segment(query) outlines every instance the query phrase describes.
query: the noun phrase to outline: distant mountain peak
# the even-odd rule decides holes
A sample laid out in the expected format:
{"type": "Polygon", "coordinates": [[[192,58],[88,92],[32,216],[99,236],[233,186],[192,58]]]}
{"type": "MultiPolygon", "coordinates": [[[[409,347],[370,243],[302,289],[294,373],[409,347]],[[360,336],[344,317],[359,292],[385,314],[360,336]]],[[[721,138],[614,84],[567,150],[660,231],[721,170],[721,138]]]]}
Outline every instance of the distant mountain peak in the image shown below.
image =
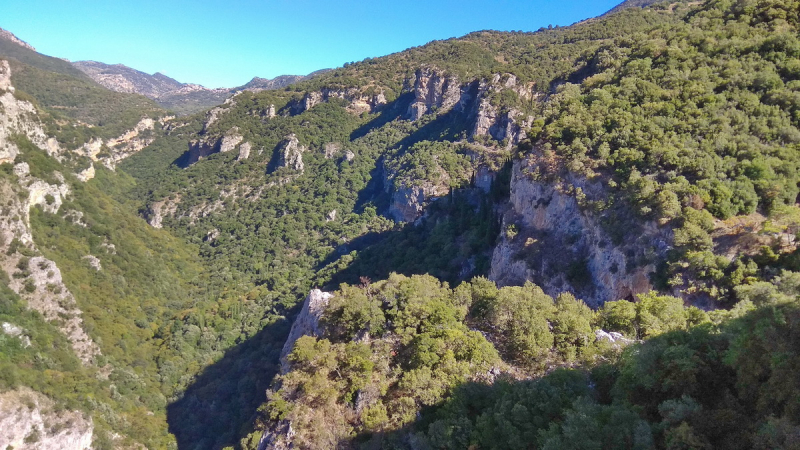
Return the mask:
{"type": "Polygon", "coordinates": [[[13,33],[4,29],[0,28],[0,38],[10,41],[23,47],[33,51],[37,50],[31,45],[15,36],[13,33]]]}

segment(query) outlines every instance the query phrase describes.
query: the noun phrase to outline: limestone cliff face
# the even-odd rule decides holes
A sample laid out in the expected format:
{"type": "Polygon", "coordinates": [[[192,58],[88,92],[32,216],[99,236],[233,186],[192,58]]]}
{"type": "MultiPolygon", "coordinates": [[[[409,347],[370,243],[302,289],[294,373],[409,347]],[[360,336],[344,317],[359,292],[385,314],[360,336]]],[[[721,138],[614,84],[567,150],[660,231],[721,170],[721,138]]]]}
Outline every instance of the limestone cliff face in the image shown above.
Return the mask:
{"type": "Polygon", "coordinates": [[[39,119],[34,105],[26,101],[18,100],[14,95],[14,88],[11,84],[11,71],[8,62],[0,59],[0,164],[13,162],[20,151],[10,139],[14,134],[21,134],[28,138],[32,143],[52,156],[58,156],[61,151],[56,140],[47,136],[39,119]]]}
{"type": "Polygon", "coordinates": [[[532,175],[539,165],[534,158],[514,162],[512,174],[510,204],[503,218],[503,235],[492,256],[490,278],[500,285],[521,284],[529,280],[541,286],[548,295],[557,295],[562,292],[571,292],[591,306],[597,306],[607,301],[631,298],[652,288],[649,276],[655,269],[655,263],[668,251],[672,239],[671,230],[653,223],[646,223],[636,230],[631,229],[621,243],[615,243],[601,223],[602,218],[580,206],[578,197],[602,198],[604,194],[601,186],[578,176],[570,175],[558,181],[537,181],[532,175]]]}
{"type": "Polygon", "coordinates": [[[300,172],[304,172],[304,165],[302,155],[306,150],[306,147],[302,146],[294,133],[290,133],[279,145],[278,152],[277,168],[285,167],[300,172]]]}
{"type": "Polygon", "coordinates": [[[328,101],[335,98],[342,99],[348,102],[347,110],[354,114],[360,114],[366,112],[375,112],[388,102],[382,90],[375,93],[370,93],[360,88],[324,88],[319,91],[308,92],[301,100],[289,106],[290,113],[294,115],[310,110],[317,105],[328,101]]]}
{"type": "Polygon", "coordinates": [[[26,387],[0,393],[0,448],[9,449],[66,450],[83,450],[92,448],[93,432],[93,422],[78,411],[58,410],[54,402],[45,396],[26,387]]]}
{"type": "Polygon", "coordinates": [[[414,121],[435,109],[439,111],[447,110],[459,104],[464,93],[457,77],[448,75],[436,68],[429,66],[423,66],[416,71],[413,89],[415,97],[407,112],[407,119],[414,121]]]}
{"type": "Polygon", "coordinates": [[[100,353],[98,347],[83,329],[82,313],[78,307],[74,297],[62,280],[61,273],[55,262],[41,256],[29,257],[25,277],[14,277],[21,261],[24,257],[17,251],[9,251],[15,239],[23,246],[38,254],[38,250],[31,235],[30,218],[30,208],[37,205],[52,214],[58,214],[64,198],[69,195],[70,191],[63,178],[58,174],[60,184],[50,184],[30,176],[27,163],[16,164],[14,171],[18,178],[20,185],[13,185],[8,181],[0,181],[0,198],[7,199],[0,216],[0,270],[4,270],[10,278],[9,287],[27,302],[28,306],[42,314],[45,319],[59,324],[59,328],[69,340],[76,354],[85,364],[89,364],[95,356],[100,353]]]}
{"type": "Polygon", "coordinates": [[[510,148],[527,137],[526,130],[532,125],[533,117],[524,115],[519,109],[513,108],[502,110],[492,104],[491,97],[505,90],[513,91],[520,98],[527,101],[536,100],[528,86],[519,86],[516,76],[509,74],[496,74],[489,80],[482,80],[478,87],[478,100],[474,123],[470,135],[473,139],[477,136],[489,136],[498,141],[506,141],[506,148],[510,148]]]}
{"type": "Polygon", "coordinates": [[[97,138],[88,142],[75,151],[84,156],[89,157],[92,161],[101,163],[111,170],[114,170],[117,164],[124,159],[136,153],[152,143],[155,139],[154,135],[150,133],[158,122],[150,117],[144,117],[132,129],[115,138],[104,140],[97,138]]]}
{"type": "MultiPolygon", "coordinates": [[[[74,298],[61,279],[61,272],[54,262],[41,256],[26,258],[18,251],[21,246],[36,254],[40,254],[33,240],[30,222],[30,208],[37,206],[51,214],[59,214],[64,199],[70,195],[70,188],[62,174],[55,172],[50,182],[32,176],[27,162],[19,162],[12,167],[16,180],[5,178],[0,181],[0,197],[4,202],[0,209],[0,269],[6,272],[10,280],[9,287],[26,300],[29,307],[41,313],[45,319],[58,323],[59,328],[69,339],[75,352],[84,363],[89,364],[99,352],[98,347],[84,331],[81,313],[74,298]],[[23,270],[18,267],[27,260],[27,267],[23,270]],[[12,276],[18,272],[21,276],[12,276]],[[14,244],[18,249],[11,249],[14,244]]],[[[0,164],[13,164],[20,151],[8,138],[15,134],[22,134],[34,144],[55,158],[61,158],[61,150],[55,140],[47,137],[33,105],[15,98],[9,81],[10,71],[7,61],[0,61],[0,85],[6,90],[0,97],[0,164]]]]}
{"type": "Polygon", "coordinates": [[[333,295],[318,289],[312,289],[306,298],[299,314],[295,320],[285,343],[282,349],[280,358],[282,374],[288,373],[290,364],[287,358],[293,349],[296,341],[303,336],[319,336],[321,331],[319,321],[333,295]]]}

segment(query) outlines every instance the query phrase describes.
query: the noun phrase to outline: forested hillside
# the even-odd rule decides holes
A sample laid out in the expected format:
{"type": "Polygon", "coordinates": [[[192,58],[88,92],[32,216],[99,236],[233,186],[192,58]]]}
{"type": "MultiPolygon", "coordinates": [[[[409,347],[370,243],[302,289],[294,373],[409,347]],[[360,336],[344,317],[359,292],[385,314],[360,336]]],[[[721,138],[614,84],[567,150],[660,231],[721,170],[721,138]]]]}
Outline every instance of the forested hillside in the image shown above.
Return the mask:
{"type": "MultiPolygon", "coordinates": [[[[30,49],[9,47],[10,79],[0,84],[4,120],[0,122],[0,190],[4,204],[0,245],[0,319],[9,324],[0,335],[0,390],[14,393],[28,386],[92,423],[94,448],[170,448],[796,448],[800,431],[798,329],[800,194],[800,42],[797,3],[789,0],[711,0],[703,3],[669,2],[625,8],[577,24],[529,33],[484,31],[350,64],[278,90],[239,93],[209,111],[175,119],[143,97],[111,92],[30,49]]],[[[24,444],[57,437],[58,429],[31,427],[24,444]]]]}

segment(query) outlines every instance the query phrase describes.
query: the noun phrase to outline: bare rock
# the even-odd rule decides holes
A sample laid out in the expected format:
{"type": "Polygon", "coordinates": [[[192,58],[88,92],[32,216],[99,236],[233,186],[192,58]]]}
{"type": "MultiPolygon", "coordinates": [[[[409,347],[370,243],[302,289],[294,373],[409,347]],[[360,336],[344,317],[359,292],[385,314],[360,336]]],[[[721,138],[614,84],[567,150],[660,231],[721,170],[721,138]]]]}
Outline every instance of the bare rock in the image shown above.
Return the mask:
{"type": "Polygon", "coordinates": [[[461,87],[457,78],[453,76],[448,76],[444,72],[430,66],[426,66],[417,70],[415,74],[414,90],[415,100],[409,107],[407,114],[408,119],[413,121],[417,120],[435,108],[441,111],[447,110],[451,108],[459,102],[462,94],[461,87]]]}
{"type": "Polygon", "coordinates": [[[637,295],[651,290],[650,273],[655,271],[655,262],[671,248],[671,229],[649,222],[642,224],[640,229],[631,231],[631,237],[617,245],[603,226],[600,218],[588,208],[582,208],[578,198],[605,200],[606,194],[601,184],[570,173],[553,180],[531,176],[543,162],[533,155],[527,159],[514,162],[512,172],[510,206],[503,219],[503,229],[513,226],[516,230],[513,236],[504,232],[493,253],[489,278],[501,285],[519,285],[529,280],[540,286],[548,295],[555,296],[564,291],[571,292],[591,306],[598,306],[607,301],[634,299],[637,295]],[[579,277],[566,278],[566,272],[579,273],[579,277]]]}
{"type": "Polygon", "coordinates": [[[601,329],[595,330],[596,342],[606,342],[611,344],[615,347],[621,347],[629,345],[635,342],[633,339],[626,338],[625,336],[620,333],[616,332],[607,332],[601,329]]]}
{"type": "Polygon", "coordinates": [[[31,345],[30,337],[26,335],[26,331],[22,328],[8,322],[3,322],[0,326],[0,331],[9,336],[19,338],[22,343],[23,347],[30,347],[31,345]]]}
{"type": "Polygon", "coordinates": [[[287,167],[300,172],[304,172],[304,164],[302,158],[302,154],[306,151],[306,147],[302,146],[294,133],[290,133],[279,145],[279,156],[278,167],[287,167]]]}
{"type": "Polygon", "coordinates": [[[338,155],[341,150],[341,146],[337,143],[330,142],[324,145],[324,154],[326,159],[330,159],[338,155]]]}
{"type": "Polygon", "coordinates": [[[249,158],[252,147],[252,146],[253,145],[248,142],[246,142],[241,144],[239,150],[239,154],[236,161],[240,161],[245,160],[249,158]]]}
{"type": "Polygon", "coordinates": [[[243,141],[243,136],[239,133],[239,129],[236,127],[234,127],[225,134],[222,138],[219,145],[219,152],[224,153],[228,152],[234,149],[239,143],[243,141]]]}
{"type": "Polygon", "coordinates": [[[88,261],[90,266],[97,271],[101,271],[102,269],[101,261],[96,256],[92,255],[87,255],[82,258],[88,261]]]}
{"type": "Polygon", "coordinates": [[[55,403],[47,397],[28,388],[20,388],[0,393],[0,448],[55,450],[83,450],[92,448],[93,432],[93,422],[81,412],[57,408],[55,403]]]}
{"type": "Polygon", "coordinates": [[[280,360],[282,374],[288,373],[290,369],[290,365],[287,358],[293,349],[296,341],[303,336],[319,336],[321,331],[319,321],[329,302],[333,295],[318,289],[312,289],[304,302],[300,313],[295,320],[292,326],[288,337],[282,349],[280,360]]]}

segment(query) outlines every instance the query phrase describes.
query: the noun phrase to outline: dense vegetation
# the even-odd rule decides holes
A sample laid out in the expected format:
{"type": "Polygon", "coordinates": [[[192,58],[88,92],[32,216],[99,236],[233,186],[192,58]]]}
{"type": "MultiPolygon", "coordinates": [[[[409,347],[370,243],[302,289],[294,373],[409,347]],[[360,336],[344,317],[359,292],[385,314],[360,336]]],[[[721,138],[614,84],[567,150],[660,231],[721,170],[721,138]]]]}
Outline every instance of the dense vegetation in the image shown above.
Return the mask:
{"type": "Polygon", "coordinates": [[[289,357],[292,371],[279,378],[280,384],[263,413],[273,420],[289,420],[296,431],[293,442],[303,448],[467,448],[475,445],[480,448],[784,448],[796,444],[798,388],[794,374],[800,363],[796,339],[800,325],[799,274],[786,271],[753,297],[754,289],[741,289],[737,309],[707,314],[670,296],[643,295],[637,304],[626,301],[610,302],[595,313],[571,296],[548,297],[535,285],[497,289],[492,282],[479,278],[450,290],[429,276],[406,277],[394,275],[384,282],[341,287],[323,315],[324,338],[301,337],[289,357]],[[647,341],[631,345],[594,339],[597,327],[647,341]],[[524,379],[540,370],[580,362],[579,369],[558,369],[540,378],[524,379]]]}
{"type": "MultiPolygon", "coordinates": [[[[60,267],[66,285],[76,297],[88,331],[104,353],[90,367],[81,366],[56,328],[29,311],[0,277],[0,317],[25,327],[34,346],[0,333],[0,389],[26,384],[57,399],[63,406],[91,413],[99,428],[97,448],[110,447],[112,432],[152,448],[255,448],[263,431],[291,423],[298,448],[790,448],[797,445],[798,295],[800,260],[794,247],[777,243],[800,230],[798,175],[800,52],[796,1],[784,0],[713,0],[700,6],[680,2],[626,10],[569,27],[529,33],[480,32],[349,65],[279,91],[239,94],[217,112],[175,119],[157,132],[154,144],[84,184],[68,174],[89,162],[74,155],[57,162],[21,138],[17,140],[33,176],[54,184],[63,172],[72,192],[57,215],[34,207],[30,219],[37,248],[60,267]],[[511,159],[546,162],[550,170],[527,174],[545,182],[579,176],[602,185],[602,196],[573,191],[585,212],[602,217],[618,241],[647,221],[672,231],[673,243],[652,280],[659,291],[607,303],[595,312],[569,293],[549,295],[534,285],[498,287],[485,278],[498,236],[515,232],[514,223],[500,224],[509,192],[511,159]],[[429,65],[473,88],[497,74],[513,74],[522,90],[488,90],[487,99],[501,113],[513,108],[535,117],[527,140],[512,148],[485,136],[472,136],[476,98],[457,109],[432,112],[413,122],[405,119],[414,96],[404,88],[416,68],[429,65]],[[336,291],[322,318],[322,335],[300,337],[288,359],[292,370],[280,375],[280,352],[299,303],[313,286],[336,291]],[[721,255],[711,234],[727,219],[747,214],[763,228],[755,251],[721,255]],[[414,224],[396,223],[386,217],[396,191],[413,187],[443,192],[414,224]],[[387,105],[355,114],[348,100],[331,97],[309,109],[300,108],[307,93],[326,89],[386,95],[387,105]],[[188,165],[189,152],[237,133],[252,147],[246,159],[234,151],[207,155],[188,165]],[[303,171],[279,165],[291,134],[302,148],[303,171]],[[481,163],[495,170],[493,186],[476,188],[474,176],[481,163]],[[706,312],[664,292],[714,300],[706,312]],[[626,337],[613,343],[595,336],[598,328],[626,337]],[[103,269],[92,268],[86,255],[97,256],[103,269]],[[162,221],[156,230],[138,216],[162,221]],[[83,212],[80,222],[66,211],[83,212]]],[[[159,110],[145,98],[109,93],[51,60],[20,53],[12,63],[18,95],[35,101],[52,133],[71,148],[93,137],[112,137],[159,110]]],[[[15,181],[10,165],[3,165],[0,176],[15,181]]]]}

